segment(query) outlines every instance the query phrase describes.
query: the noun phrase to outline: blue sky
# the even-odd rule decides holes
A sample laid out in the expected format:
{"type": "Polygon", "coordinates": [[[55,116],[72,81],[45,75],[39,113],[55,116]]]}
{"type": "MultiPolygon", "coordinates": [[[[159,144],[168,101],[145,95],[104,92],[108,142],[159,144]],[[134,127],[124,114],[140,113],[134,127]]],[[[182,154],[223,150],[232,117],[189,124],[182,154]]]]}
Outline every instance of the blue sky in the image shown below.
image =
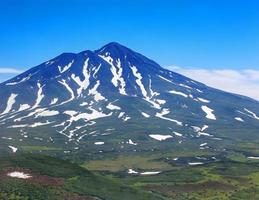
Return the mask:
{"type": "Polygon", "coordinates": [[[0,81],[11,76],[15,73],[2,73],[4,68],[13,68],[18,71],[29,68],[56,56],[63,52],[78,52],[88,49],[94,50],[111,41],[117,41],[153,59],[163,66],[169,66],[174,65],[192,69],[221,70],[244,70],[248,69],[259,70],[259,1],[255,0],[164,0],[157,1],[151,0],[108,0],[70,0],[48,0],[0,0],[0,81]]]}

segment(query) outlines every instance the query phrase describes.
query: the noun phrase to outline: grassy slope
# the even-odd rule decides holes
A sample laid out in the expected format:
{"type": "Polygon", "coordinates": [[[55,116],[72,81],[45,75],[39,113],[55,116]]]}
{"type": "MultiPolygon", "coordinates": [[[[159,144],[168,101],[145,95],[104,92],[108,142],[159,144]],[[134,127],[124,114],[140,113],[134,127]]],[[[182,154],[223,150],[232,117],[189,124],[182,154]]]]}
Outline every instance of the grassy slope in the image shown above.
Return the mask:
{"type": "Polygon", "coordinates": [[[46,156],[28,154],[23,155],[18,155],[6,157],[2,157],[0,160],[0,169],[1,174],[0,187],[1,199],[5,199],[4,196],[8,196],[7,200],[12,198],[10,197],[14,195],[16,199],[43,199],[45,200],[64,199],[64,195],[68,195],[73,196],[78,195],[86,197],[98,197],[102,199],[120,200],[123,199],[160,199],[157,195],[153,195],[148,192],[142,190],[134,187],[130,187],[123,184],[118,180],[108,178],[92,173],[78,165],[46,156]],[[15,168],[11,170],[28,170],[35,176],[40,180],[42,175],[52,178],[57,178],[61,179],[63,183],[58,185],[54,184],[43,185],[42,182],[26,180],[19,180],[15,178],[6,178],[6,169],[15,168]]]}
{"type": "MultiPolygon", "coordinates": [[[[200,166],[185,167],[168,171],[156,176],[124,176],[123,179],[125,184],[138,186],[139,187],[160,194],[169,199],[204,200],[245,200],[243,199],[255,200],[259,200],[259,162],[254,161],[252,162],[247,162],[228,161],[224,162],[218,162],[200,166]]],[[[123,177],[116,177],[121,180],[123,177]]]]}
{"type": "MultiPolygon", "coordinates": [[[[172,199],[181,200],[241,200],[245,199],[254,200],[258,200],[259,188],[259,161],[253,160],[246,160],[237,154],[232,155],[229,160],[217,162],[199,166],[171,166],[164,172],[158,175],[152,176],[143,176],[129,175],[124,171],[120,171],[122,168],[111,168],[112,171],[93,173],[75,164],[65,161],[46,156],[33,154],[18,154],[7,157],[0,158],[0,199],[11,199],[11,195],[15,199],[39,199],[61,200],[68,196],[72,200],[76,199],[80,196],[82,200],[93,200],[93,197],[110,200],[144,199],[157,200],[162,199],[167,200],[172,199]],[[2,177],[10,167],[21,170],[27,170],[34,176],[45,176],[62,180],[62,184],[54,184],[42,185],[41,182],[27,181],[10,178],[2,177]]],[[[147,167],[149,162],[150,157],[143,156],[143,161],[139,163],[143,165],[143,169],[147,167]]],[[[115,162],[127,163],[127,158],[122,159],[120,156],[115,162]]],[[[151,164],[158,168],[158,162],[153,160],[151,164]]]]}

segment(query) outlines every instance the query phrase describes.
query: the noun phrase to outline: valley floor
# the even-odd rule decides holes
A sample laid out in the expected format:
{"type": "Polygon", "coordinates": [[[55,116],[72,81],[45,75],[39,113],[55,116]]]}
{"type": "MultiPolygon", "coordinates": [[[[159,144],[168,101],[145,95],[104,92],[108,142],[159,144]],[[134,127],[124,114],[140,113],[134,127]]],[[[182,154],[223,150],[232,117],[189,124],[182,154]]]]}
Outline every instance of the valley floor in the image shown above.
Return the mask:
{"type": "Polygon", "coordinates": [[[180,200],[252,200],[259,200],[259,160],[255,159],[245,160],[241,154],[233,154],[227,159],[204,164],[191,165],[177,164],[173,164],[156,158],[157,154],[152,156],[143,154],[140,156],[127,155],[110,157],[105,160],[96,160],[88,161],[79,165],[66,161],[43,155],[35,154],[22,154],[18,153],[0,157],[0,199],[39,200],[94,200],[98,199],[115,200],[125,200],[129,199],[142,200],[169,200],[173,199],[180,200]]]}

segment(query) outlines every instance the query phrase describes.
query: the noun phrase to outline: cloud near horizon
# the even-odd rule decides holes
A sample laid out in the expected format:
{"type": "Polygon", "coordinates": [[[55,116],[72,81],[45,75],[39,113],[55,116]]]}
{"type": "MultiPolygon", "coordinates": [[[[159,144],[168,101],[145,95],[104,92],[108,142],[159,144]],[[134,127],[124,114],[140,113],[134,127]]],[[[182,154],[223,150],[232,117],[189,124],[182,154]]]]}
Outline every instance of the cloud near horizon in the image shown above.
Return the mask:
{"type": "Polygon", "coordinates": [[[1,83],[11,78],[12,78],[17,75],[24,72],[25,70],[18,69],[14,68],[6,67],[0,67],[0,83],[1,83]]]}
{"type": "Polygon", "coordinates": [[[244,70],[222,69],[213,69],[213,70],[198,68],[184,68],[176,66],[170,66],[165,68],[181,74],[188,77],[212,87],[223,90],[229,92],[244,95],[250,97],[254,99],[259,100],[259,70],[254,70],[248,69],[244,70]]]}
{"type": "Polygon", "coordinates": [[[23,72],[23,70],[12,68],[0,67],[0,74],[18,74],[23,72]]]}

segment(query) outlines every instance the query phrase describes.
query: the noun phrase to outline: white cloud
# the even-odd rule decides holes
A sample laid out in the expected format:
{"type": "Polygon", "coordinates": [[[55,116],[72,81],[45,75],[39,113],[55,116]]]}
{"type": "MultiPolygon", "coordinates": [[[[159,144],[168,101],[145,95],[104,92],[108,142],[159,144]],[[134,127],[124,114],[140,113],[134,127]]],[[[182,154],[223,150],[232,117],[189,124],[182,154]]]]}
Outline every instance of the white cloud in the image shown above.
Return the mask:
{"type": "Polygon", "coordinates": [[[0,74],[18,74],[23,72],[23,70],[21,70],[13,68],[1,68],[0,66],[0,74]]]}
{"type": "Polygon", "coordinates": [[[171,70],[184,75],[197,81],[204,83],[209,86],[226,91],[247,96],[259,100],[259,70],[253,70],[249,69],[245,70],[220,69],[209,70],[207,69],[183,68],[176,66],[166,67],[171,70]]]}

